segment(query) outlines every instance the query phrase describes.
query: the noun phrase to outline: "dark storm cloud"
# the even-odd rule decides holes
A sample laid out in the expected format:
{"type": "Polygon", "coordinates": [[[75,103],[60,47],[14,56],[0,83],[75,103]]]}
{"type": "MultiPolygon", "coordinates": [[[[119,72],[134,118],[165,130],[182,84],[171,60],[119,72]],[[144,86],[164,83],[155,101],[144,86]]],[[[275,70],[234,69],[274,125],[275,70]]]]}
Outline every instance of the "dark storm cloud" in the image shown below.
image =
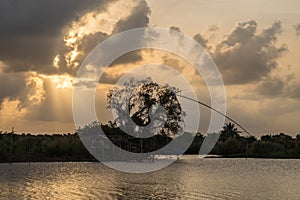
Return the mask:
{"type": "Polygon", "coordinates": [[[283,98],[298,99],[299,101],[300,95],[300,83],[294,78],[296,77],[294,73],[292,73],[285,76],[267,77],[262,80],[255,89],[256,94],[258,94],[264,97],[269,98],[275,98],[279,97],[283,98]]]}
{"type": "MultiPolygon", "coordinates": [[[[86,35],[80,40],[78,45],[78,49],[80,52],[80,54],[76,57],[75,61],[79,63],[81,63],[90,52],[100,43],[109,37],[109,35],[105,33],[101,32],[97,32],[87,35],[86,35]]],[[[68,68],[65,62],[65,59],[60,59],[60,64],[59,62],[60,70],[60,71],[65,72],[67,73],[75,76],[77,72],[77,70],[72,69],[68,68]]],[[[60,52],[60,57],[64,57],[65,52],[63,51],[60,52]]]]}
{"type": "Polygon", "coordinates": [[[16,100],[20,98],[20,95],[26,85],[26,77],[24,74],[18,73],[16,73],[12,76],[5,74],[0,74],[0,110],[2,105],[2,104],[5,99],[12,100],[16,100]]]}
{"type": "Polygon", "coordinates": [[[143,0],[138,2],[140,3],[133,9],[132,14],[125,19],[122,19],[117,22],[113,31],[113,34],[128,30],[130,29],[144,27],[148,26],[149,22],[149,16],[151,12],[149,7],[146,1],[143,0]]]}
{"type": "MultiPolygon", "coordinates": [[[[48,80],[44,79],[45,83],[44,88],[45,95],[40,105],[34,105],[26,99],[31,95],[32,89],[26,84],[26,80],[32,75],[20,72],[26,72],[30,70],[42,73],[61,73],[65,72],[75,75],[75,70],[69,69],[66,65],[64,57],[65,53],[71,50],[65,46],[63,41],[66,29],[70,26],[73,21],[89,11],[100,10],[104,9],[108,1],[86,0],[62,0],[46,1],[31,0],[27,1],[0,1],[0,61],[4,62],[6,67],[1,68],[4,72],[0,74],[0,106],[4,99],[15,100],[20,100],[20,108],[29,108],[29,112],[27,118],[32,120],[36,119],[48,121],[63,121],[65,117],[69,121],[72,112],[68,112],[67,116],[62,115],[58,120],[56,116],[48,114],[50,109],[52,109],[55,96],[51,90],[52,85],[48,80]],[[53,59],[58,53],[60,56],[60,69],[51,68],[53,59]]],[[[133,28],[148,26],[149,20],[150,9],[145,1],[140,1],[127,18],[119,20],[116,24],[113,32],[115,33],[133,28]]],[[[75,60],[81,62],[90,51],[99,43],[110,36],[105,33],[97,32],[86,36],[79,42],[78,50],[82,52],[83,55],[75,60]]],[[[115,62],[126,63],[141,60],[141,56],[136,52],[125,54],[115,62]]],[[[115,82],[116,78],[105,74],[104,79],[107,83],[115,82]]]]}
{"type": "Polygon", "coordinates": [[[293,85],[289,88],[289,97],[293,98],[300,99],[300,83],[297,83],[293,85]]]}
{"type": "MultiPolygon", "coordinates": [[[[114,33],[113,34],[122,32],[131,29],[138,28],[147,27],[149,23],[149,16],[151,12],[149,7],[146,1],[143,0],[139,2],[139,3],[133,10],[131,15],[129,15],[126,19],[122,19],[117,22],[112,33],[114,33]]],[[[126,54],[118,58],[113,64],[113,65],[118,64],[133,63],[142,60],[142,57],[140,51],[134,51],[126,54]]],[[[137,42],[139,42],[138,39],[137,42]]]]}
{"type": "Polygon", "coordinates": [[[300,83],[297,82],[291,83],[285,81],[277,78],[274,78],[276,79],[265,81],[267,82],[263,82],[256,88],[258,93],[259,94],[265,97],[271,98],[280,97],[300,100],[300,83]]]}
{"type": "Polygon", "coordinates": [[[106,33],[98,32],[96,33],[90,34],[83,37],[83,39],[79,42],[81,42],[78,48],[81,52],[88,53],[93,49],[101,42],[106,39],[107,39],[108,35],[106,33]]]}
{"type": "Polygon", "coordinates": [[[280,57],[283,53],[287,51],[287,45],[276,46],[277,36],[282,32],[281,22],[279,21],[274,22],[271,27],[265,29],[261,32],[257,34],[257,23],[253,20],[244,22],[240,22],[234,30],[220,43],[216,47],[215,51],[212,56],[217,65],[222,73],[226,85],[227,84],[243,84],[258,81],[265,77],[273,70],[277,67],[277,63],[276,59],[280,57]]]}
{"type": "MultiPolygon", "coordinates": [[[[149,23],[149,19],[150,9],[145,1],[140,1],[133,9],[131,14],[125,19],[120,19],[115,25],[112,34],[116,34],[130,29],[143,27],[147,27],[149,23]]],[[[76,62],[81,63],[82,61],[92,49],[94,49],[99,43],[111,36],[102,32],[96,32],[98,33],[93,33],[85,36],[79,43],[79,50],[82,54],[76,58],[76,62]]],[[[140,51],[133,51],[121,56],[110,65],[113,66],[119,64],[133,63],[142,60],[142,55],[141,57],[140,51]]],[[[66,72],[71,73],[64,63],[63,64],[64,60],[61,60],[61,64],[66,72]]],[[[72,73],[75,74],[75,72],[72,73]]]]}
{"type": "Polygon", "coordinates": [[[300,23],[297,24],[293,26],[296,32],[296,35],[299,36],[300,34],[300,23]]]}
{"type": "Polygon", "coordinates": [[[54,0],[50,1],[34,0],[25,0],[27,1],[18,0],[12,1],[8,0],[0,1],[0,59],[9,66],[8,70],[13,71],[26,71],[30,69],[38,71],[47,72],[58,49],[63,46],[63,33],[66,27],[74,20],[89,10],[99,9],[103,9],[107,1],[91,0],[54,0]]]}
{"type": "Polygon", "coordinates": [[[277,77],[275,78],[268,77],[259,84],[256,89],[257,93],[263,96],[270,97],[275,97],[282,96],[284,91],[285,81],[280,78],[277,77]]]}
{"type": "Polygon", "coordinates": [[[208,40],[204,38],[201,34],[196,34],[193,38],[194,40],[200,44],[203,48],[208,49],[209,49],[208,44],[207,46],[208,40]]]}

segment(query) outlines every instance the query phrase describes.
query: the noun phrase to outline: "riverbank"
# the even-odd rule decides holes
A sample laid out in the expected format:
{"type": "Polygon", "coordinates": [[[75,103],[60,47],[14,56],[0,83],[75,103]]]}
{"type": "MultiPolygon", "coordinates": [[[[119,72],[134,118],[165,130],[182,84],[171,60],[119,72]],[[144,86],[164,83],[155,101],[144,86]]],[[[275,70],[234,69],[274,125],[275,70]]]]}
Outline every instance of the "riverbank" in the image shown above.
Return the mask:
{"type": "MultiPolygon", "coordinates": [[[[21,160],[5,161],[0,161],[0,163],[44,163],[67,162],[65,163],[72,162],[99,162],[98,160],[94,158],[76,159],[72,158],[68,159],[54,158],[50,158],[52,159],[40,159],[24,160],[26,159],[21,160]]],[[[205,159],[230,159],[239,159],[243,158],[245,159],[249,158],[254,159],[285,159],[287,160],[292,159],[296,159],[296,160],[300,159],[300,157],[268,157],[256,156],[250,155],[246,157],[247,156],[235,155],[208,155],[203,157],[205,159]]],[[[191,157],[199,156],[199,158],[202,157],[197,154],[185,154],[182,156],[193,156],[191,157]]],[[[167,155],[170,156],[175,156],[173,155],[167,155]]],[[[181,159],[180,157],[179,161],[181,159]]],[[[109,160],[106,161],[109,162],[109,160]]]]}
{"type": "MultiPolygon", "coordinates": [[[[0,136],[0,163],[19,162],[74,162],[89,161],[93,162],[97,160],[88,152],[77,134],[36,135],[8,133],[2,133],[0,136]]],[[[266,135],[257,140],[255,137],[246,137],[235,134],[227,134],[221,133],[219,139],[210,153],[209,157],[216,157],[215,155],[221,155],[217,157],[231,158],[261,158],[284,159],[300,159],[300,135],[294,138],[288,135],[282,133],[275,135],[266,135]]],[[[105,151],[111,152],[111,146],[117,147],[135,153],[148,152],[152,152],[165,146],[170,142],[177,142],[168,136],[158,135],[148,141],[143,139],[142,143],[139,139],[133,139],[111,128],[108,137],[114,145],[110,145],[105,151]]],[[[192,143],[186,151],[185,155],[197,155],[206,137],[200,134],[196,134],[192,143]]],[[[166,152],[166,154],[171,154],[174,152],[166,152]]],[[[110,159],[109,157],[104,160],[110,159]]],[[[185,133],[191,135],[191,133],[185,133]]]]}

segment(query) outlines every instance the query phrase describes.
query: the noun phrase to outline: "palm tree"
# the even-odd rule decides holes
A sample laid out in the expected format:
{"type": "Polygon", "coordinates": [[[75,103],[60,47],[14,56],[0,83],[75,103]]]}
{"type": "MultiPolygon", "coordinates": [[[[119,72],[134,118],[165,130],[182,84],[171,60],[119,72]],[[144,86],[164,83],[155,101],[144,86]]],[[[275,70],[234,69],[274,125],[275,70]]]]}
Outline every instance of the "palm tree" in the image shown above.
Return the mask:
{"type": "Polygon", "coordinates": [[[220,138],[218,138],[222,141],[226,141],[229,138],[238,138],[240,137],[239,133],[241,133],[235,126],[235,124],[231,123],[225,123],[224,127],[223,125],[223,130],[221,132],[220,138]]]}

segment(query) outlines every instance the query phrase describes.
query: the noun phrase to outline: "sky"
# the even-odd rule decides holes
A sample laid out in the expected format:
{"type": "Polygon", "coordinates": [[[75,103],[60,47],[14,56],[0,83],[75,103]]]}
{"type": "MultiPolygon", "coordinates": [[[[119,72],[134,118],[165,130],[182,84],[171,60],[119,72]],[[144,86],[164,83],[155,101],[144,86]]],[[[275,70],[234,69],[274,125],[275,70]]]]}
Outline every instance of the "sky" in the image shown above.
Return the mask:
{"type": "MultiPolygon", "coordinates": [[[[4,0],[0,2],[0,130],[10,130],[13,125],[18,133],[66,133],[75,131],[72,113],[72,95],[76,74],[84,58],[101,42],[113,35],[129,29],[141,27],[160,27],[179,31],[195,40],[205,48],[221,72],[225,86],[227,98],[227,114],[241,124],[256,136],[283,132],[292,135],[300,133],[300,58],[300,2],[296,0],[260,1],[231,0],[225,1],[191,0],[187,1],[173,0],[160,1],[156,0],[45,0],[12,1],[4,0]]],[[[171,66],[185,76],[196,92],[199,100],[209,103],[210,99],[202,79],[194,74],[192,66],[183,59],[165,51],[133,51],[118,59],[106,72],[97,90],[96,98],[98,119],[105,122],[110,119],[110,112],[106,108],[106,91],[112,88],[118,79],[136,66],[154,62],[171,66]]],[[[209,111],[201,108],[202,123],[199,129],[204,130],[209,118],[209,111]]]]}

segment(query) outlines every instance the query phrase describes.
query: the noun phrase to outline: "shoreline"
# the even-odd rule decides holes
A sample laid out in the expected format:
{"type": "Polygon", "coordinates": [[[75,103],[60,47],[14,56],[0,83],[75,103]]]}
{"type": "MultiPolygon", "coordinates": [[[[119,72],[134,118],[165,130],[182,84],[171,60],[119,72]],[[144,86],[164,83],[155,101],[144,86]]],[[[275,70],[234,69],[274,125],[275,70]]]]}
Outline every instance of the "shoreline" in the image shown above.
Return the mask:
{"type": "MultiPolygon", "coordinates": [[[[9,162],[7,161],[0,161],[0,164],[5,164],[24,163],[77,163],[83,163],[87,162],[92,163],[97,163],[97,162],[101,163],[101,162],[95,159],[81,159],[77,160],[73,159],[68,160],[54,159],[52,160],[34,160],[30,161],[18,160],[9,162]]],[[[273,157],[253,156],[247,156],[249,157],[241,156],[232,156],[213,155],[209,155],[202,158],[207,159],[251,159],[260,159],[287,160],[296,160],[300,159],[300,157],[273,157]]],[[[185,154],[182,156],[196,156],[199,154],[185,154]]],[[[113,161],[106,161],[109,162],[115,162],[113,161]]]]}

